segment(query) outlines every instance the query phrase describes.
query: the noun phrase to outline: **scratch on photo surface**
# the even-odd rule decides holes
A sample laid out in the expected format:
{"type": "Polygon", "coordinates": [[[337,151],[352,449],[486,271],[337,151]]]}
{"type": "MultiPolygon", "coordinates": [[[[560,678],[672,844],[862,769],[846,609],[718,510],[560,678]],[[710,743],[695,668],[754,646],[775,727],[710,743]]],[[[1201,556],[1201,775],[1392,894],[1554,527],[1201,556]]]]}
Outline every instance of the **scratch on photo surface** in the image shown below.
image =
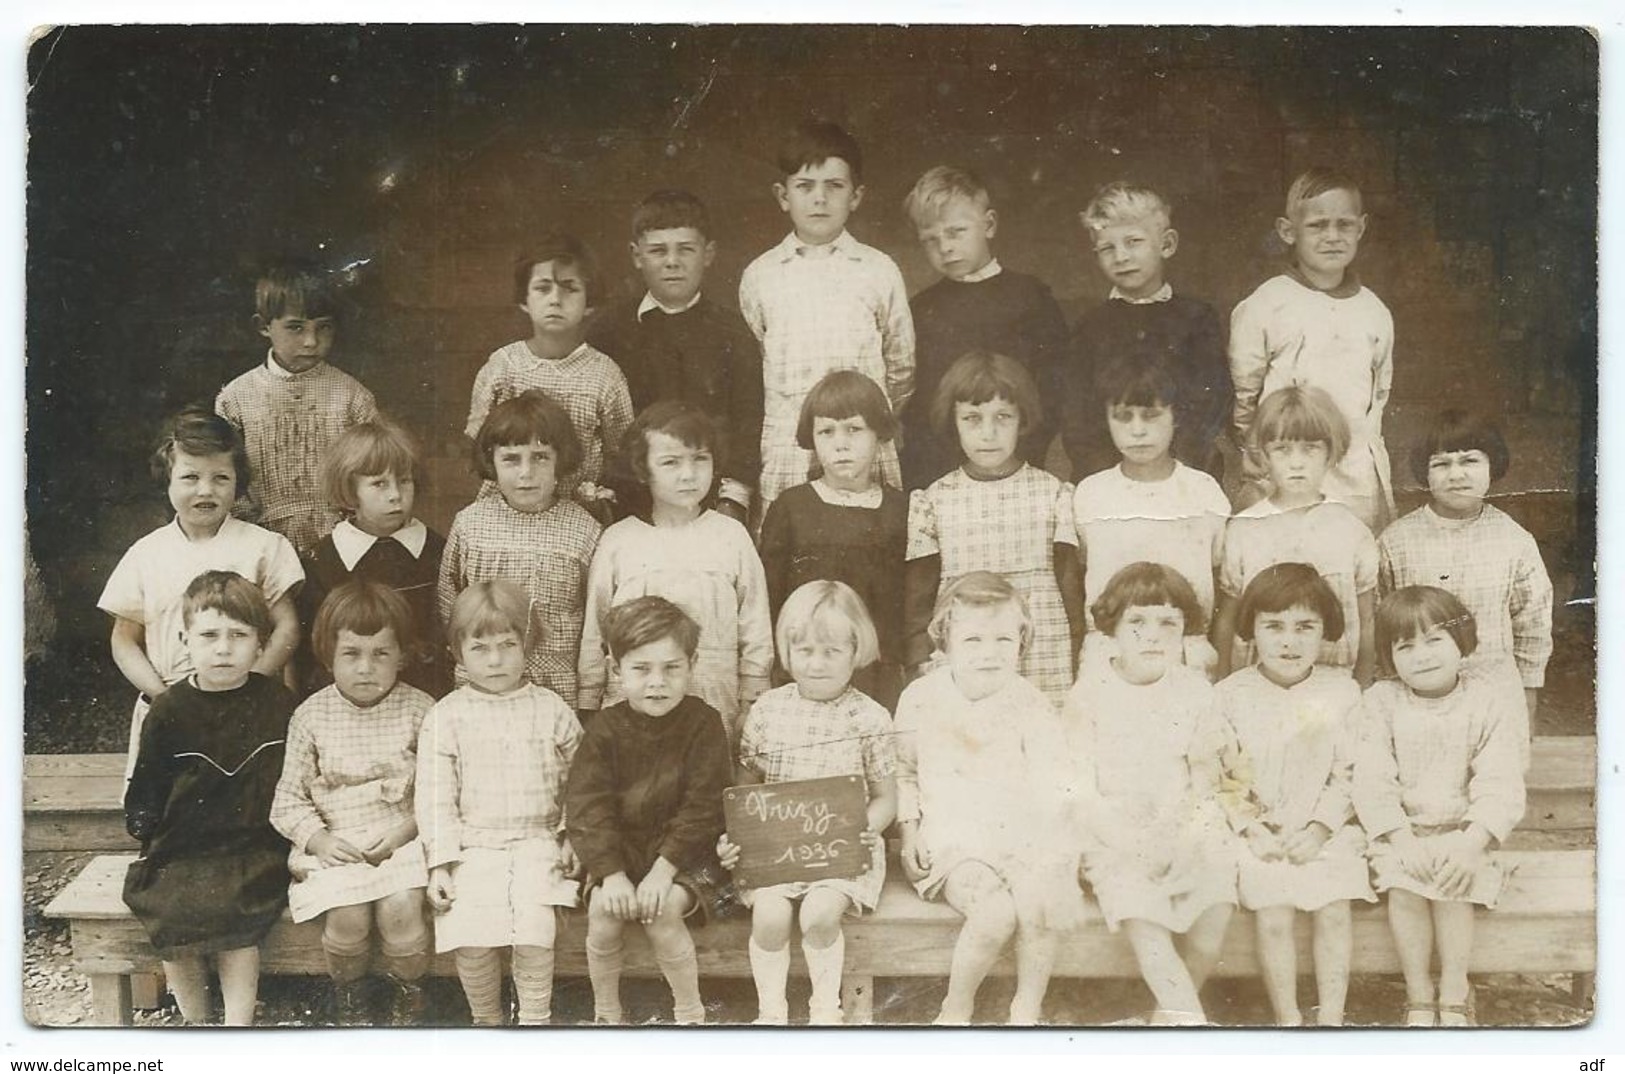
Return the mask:
{"type": "Polygon", "coordinates": [[[32,36],[31,44],[47,35],[54,35],[50,46],[34,77],[29,82],[30,92],[37,85],[52,57],[57,46],[68,31],[66,27],[41,27],[36,30],[32,36]]]}
{"type": "Polygon", "coordinates": [[[713,60],[705,79],[697,91],[686,102],[676,117],[668,133],[669,137],[674,136],[686,128],[690,114],[706,98],[715,82],[718,74],[718,64],[713,60]]]}

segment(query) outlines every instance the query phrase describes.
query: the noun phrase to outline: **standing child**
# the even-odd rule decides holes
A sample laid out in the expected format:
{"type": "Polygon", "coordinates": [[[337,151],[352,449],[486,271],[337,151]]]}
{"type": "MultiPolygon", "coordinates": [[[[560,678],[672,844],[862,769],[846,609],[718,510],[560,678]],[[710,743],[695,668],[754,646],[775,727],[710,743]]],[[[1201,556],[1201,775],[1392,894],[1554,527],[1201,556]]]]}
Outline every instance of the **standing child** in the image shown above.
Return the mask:
{"type": "Polygon", "coordinates": [[[185,641],[197,670],[157,699],[142,731],[138,756],[124,799],[127,830],[142,843],[142,855],[128,867],[123,899],[145,928],[186,1021],[198,1025],[209,1018],[208,961],[219,973],[226,1025],[252,1025],[257,997],[260,941],[281,916],[287,901],[287,845],[268,820],[283,757],[284,738],[295,702],[283,685],[252,671],[272,630],[272,617],[260,589],[231,571],[207,570],[185,589],[182,609],[185,641]]]}
{"type": "MultiPolygon", "coordinates": [[[[764,694],[749,711],[739,749],[740,782],[750,784],[845,776],[863,776],[868,792],[866,826],[861,838],[871,857],[870,870],[856,878],[789,882],[744,892],[744,901],[753,908],[749,956],[759,1000],[757,1024],[786,1025],[788,1020],[786,985],[791,956],[789,946],[798,901],[803,951],[812,987],[809,1015],[811,1025],[841,1025],[840,997],[845,948],[842,918],[875,910],[885,877],[885,846],[881,834],[897,815],[895,757],[889,713],[853,686],[854,671],[873,662],[879,650],[874,627],[858,595],[842,582],[823,580],[800,586],[786,601],[775,628],[779,655],[795,681],[764,694]]],[[[726,868],[736,865],[739,849],[723,836],[718,848],[726,868]]]]}
{"type": "Polygon", "coordinates": [[[1369,854],[1376,889],[1388,893],[1389,919],[1406,984],[1408,1026],[1463,1026],[1473,1023],[1472,994],[1467,975],[1473,939],[1475,905],[1494,908],[1507,875],[1490,851],[1509,835],[1524,814],[1525,794],[1520,751],[1524,709],[1494,670],[1463,665],[1476,647],[1476,624],[1458,599],[1440,588],[1413,585],[1388,594],[1377,612],[1377,644],[1385,669],[1399,678],[1376,683],[1364,694],[1365,730],[1355,770],[1354,797],[1360,821],[1372,841],[1369,854]],[[1440,966],[1436,986],[1429,969],[1435,948],[1440,966]]]}
{"type": "Polygon", "coordinates": [[[537,626],[532,603],[518,586],[504,580],[486,580],[463,590],[453,605],[447,635],[468,682],[436,704],[423,722],[419,740],[415,811],[429,869],[427,896],[435,915],[436,952],[455,951],[456,967],[475,1025],[503,1025],[501,948],[510,948],[520,1025],[547,1024],[550,1020],[558,908],[576,905],[575,856],[563,829],[564,784],[583,732],[573,711],[555,692],[525,680],[527,640],[537,626]]]}
{"type": "Polygon", "coordinates": [[[797,431],[798,444],[813,451],[821,474],[810,482],[787,490],[774,504],[763,522],[760,544],[771,608],[776,622],[787,597],[807,582],[826,578],[850,585],[869,611],[879,640],[879,658],[856,673],[856,687],[892,711],[902,686],[902,571],[907,540],[908,500],[899,490],[880,482],[877,465],[879,448],[895,438],[898,424],[877,384],[853,370],[841,370],[822,378],[806,398],[797,431]]]}
{"type": "Polygon", "coordinates": [[[1392,382],[1393,321],[1387,306],[1359,281],[1352,267],[1367,223],[1358,186],[1345,175],[1316,167],[1297,177],[1287,195],[1285,215],[1276,220],[1276,232],[1293,259],[1286,272],[1263,283],[1235,308],[1230,322],[1229,363],[1235,394],[1233,421],[1237,444],[1244,449],[1243,478],[1257,485],[1268,475],[1267,461],[1248,447],[1258,442],[1252,431],[1261,398],[1292,384],[1318,387],[1330,396],[1350,431],[1348,449],[1328,474],[1327,493],[1347,505],[1375,534],[1395,514],[1389,458],[1382,434],[1382,421],[1392,382]]]}
{"type": "Polygon", "coordinates": [[[1236,899],[1236,863],[1233,841],[1217,801],[1223,731],[1213,713],[1213,689],[1201,672],[1178,665],[1182,636],[1200,612],[1192,589],[1182,576],[1166,566],[1147,562],[1128,566],[1113,578],[1092,610],[1096,624],[1116,640],[1112,659],[1085,667],[1066,701],[1065,716],[1079,768],[1080,792],[1087,814],[1083,868],[1109,929],[1126,931],[1142,975],[1157,1002],[1151,1025],[1176,1025],[1206,1022],[1198,991],[1217,962],[1236,899]],[[1175,935],[1185,937],[1183,953],[1176,946],[1175,935]]]}
{"type": "Polygon", "coordinates": [[[347,426],[375,419],[377,410],[373,394],[350,375],[326,363],[336,335],[337,300],[327,274],[308,264],[290,263],[272,267],[260,276],[256,288],[256,329],[271,342],[266,361],[228,383],[217,396],[215,409],[241,432],[253,476],[248,489],[257,522],[287,537],[300,555],[308,555],[339,518],[319,496],[318,469],[326,449],[347,426]]]}
{"type": "Polygon", "coordinates": [[[1239,633],[1257,645],[1258,664],[1237,671],[1217,685],[1218,708],[1228,734],[1220,796],[1233,829],[1246,843],[1239,855],[1238,887],[1241,905],[1255,913],[1259,962],[1278,1025],[1302,1025],[1297,999],[1296,916],[1299,911],[1312,913],[1314,969],[1318,994],[1317,1025],[1342,1025],[1352,954],[1351,900],[1375,901],[1367,876],[1364,833],[1353,821],[1352,777],[1361,691],[1351,679],[1316,665],[1322,638],[1337,639],[1344,627],[1342,609],[1328,585],[1306,564],[1284,563],[1267,568],[1250,582],[1241,600],[1239,633]]]}
{"type": "Polygon", "coordinates": [[[313,632],[314,650],[335,681],[298,706],[289,729],[284,764],[271,812],[272,825],[291,841],[289,907],[296,923],[324,915],[322,945],[333,984],[335,1021],[344,1026],[369,1023],[364,982],[371,963],[371,933],[380,935],[382,964],[393,993],[389,1023],[398,1026],[418,1025],[425,1011],[421,981],[428,967],[428,934],[424,918],[425,859],[413,811],[418,735],[434,699],[399,678],[411,650],[413,614],[405,600],[394,589],[356,579],[334,588],[316,614],[313,632]]]}
{"type": "Polygon", "coordinates": [[[1021,671],[1058,706],[1071,683],[1082,623],[1072,486],[1023,461],[1017,449],[1022,430],[1041,421],[1042,409],[1035,385],[1023,365],[1003,355],[978,352],[962,356],[947,370],[933,402],[933,419],[943,437],[957,435],[963,459],[962,466],[911,495],[906,580],[905,658],[912,667],[922,665],[931,654],[927,623],[933,616],[927,611],[954,580],[972,571],[993,571],[1006,577],[1022,595],[1034,623],[1030,644],[1023,646],[1021,671]]]}

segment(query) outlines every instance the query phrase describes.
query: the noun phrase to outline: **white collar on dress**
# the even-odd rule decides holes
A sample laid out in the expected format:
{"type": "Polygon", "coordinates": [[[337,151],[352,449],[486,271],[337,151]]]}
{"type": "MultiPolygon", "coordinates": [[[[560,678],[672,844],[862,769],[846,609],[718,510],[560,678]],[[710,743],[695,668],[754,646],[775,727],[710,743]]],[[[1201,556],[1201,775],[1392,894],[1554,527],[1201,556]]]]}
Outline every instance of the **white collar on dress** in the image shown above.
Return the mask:
{"type": "Polygon", "coordinates": [[[1173,296],[1173,291],[1170,283],[1165,281],[1161,287],[1151,295],[1143,298],[1133,298],[1123,294],[1119,288],[1114,285],[1108,297],[1108,301],[1117,300],[1133,305],[1146,305],[1170,301],[1173,296]]]}
{"type": "Polygon", "coordinates": [[[347,571],[353,570],[357,562],[379,540],[388,539],[396,541],[415,558],[420,557],[426,544],[427,530],[422,522],[413,518],[387,538],[379,538],[360,530],[353,522],[347,519],[336,524],[332,532],[332,537],[335,548],[347,571]]]}
{"type": "Polygon", "coordinates": [[[981,268],[958,278],[956,282],[967,284],[981,282],[999,275],[1003,270],[997,258],[993,258],[981,268]]]}
{"type": "Polygon", "coordinates": [[[655,299],[652,293],[646,292],[636,311],[636,319],[641,322],[647,313],[657,310],[669,315],[675,315],[688,311],[699,303],[701,296],[701,292],[697,291],[689,301],[680,307],[674,308],[666,306],[655,299]]]}
{"type": "Polygon", "coordinates": [[[878,483],[863,492],[851,492],[834,488],[825,482],[822,477],[811,482],[814,492],[824,503],[835,506],[868,508],[872,509],[881,507],[883,500],[883,491],[878,483]]]}

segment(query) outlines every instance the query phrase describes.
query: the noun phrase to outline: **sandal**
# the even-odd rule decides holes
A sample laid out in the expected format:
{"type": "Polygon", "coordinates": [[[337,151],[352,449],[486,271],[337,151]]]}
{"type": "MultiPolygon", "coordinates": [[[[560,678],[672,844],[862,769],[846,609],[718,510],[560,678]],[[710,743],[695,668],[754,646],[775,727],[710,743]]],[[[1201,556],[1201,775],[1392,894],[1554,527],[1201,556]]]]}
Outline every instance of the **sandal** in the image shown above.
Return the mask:
{"type": "Polygon", "coordinates": [[[1406,1009],[1406,1016],[1404,1024],[1407,1028],[1434,1028],[1437,1024],[1437,1005],[1430,1003],[1408,1003],[1406,1009]]]}
{"type": "Polygon", "coordinates": [[[1469,987],[1466,999],[1463,1003],[1438,1004],[1438,1026],[1448,1028],[1463,1028],[1476,1026],[1476,994],[1473,988],[1469,987]]]}

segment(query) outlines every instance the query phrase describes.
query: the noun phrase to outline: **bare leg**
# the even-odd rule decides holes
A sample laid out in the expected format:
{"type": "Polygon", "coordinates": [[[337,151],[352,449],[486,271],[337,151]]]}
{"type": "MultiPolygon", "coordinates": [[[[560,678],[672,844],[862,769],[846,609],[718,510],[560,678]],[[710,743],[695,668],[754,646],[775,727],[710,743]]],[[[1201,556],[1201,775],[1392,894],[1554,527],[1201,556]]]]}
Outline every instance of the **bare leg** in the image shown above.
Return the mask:
{"type": "Polygon", "coordinates": [[[1303,1023],[1297,999],[1297,962],[1294,934],[1296,911],[1293,906],[1261,907],[1255,911],[1255,919],[1258,953],[1263,979],[1279,1026],[1297,1026],[1303,1023]]]}
{"type": "Polygon", "coordinates": [[[1467,1004],[1469,994],[1468,967],[1474,932],[1474,905],[1460,901],[1438,901],[1431,904],[1433,928],[1439,954],[1439,974],[1438,999],[1441,1009],[1439,1025],[1467,1025],[1468,1021],[1464,1012],[1444,1012],[1445,1005],[1460,1006],[1467,1004]]]}
{"type": "Polygon", "coordinates": [[[204,1025],[210,1018],[207,966],[204,958],[197,956],[172,961],[166,960],[162,962],[164,973],[185,1021],[191,1024],[204,1025]]]}
{"type": "Polygon", "coordinates": [[[966,918],[954,947],[947,992],[937,1021],[943,1024],[965,1024],[973,1018],[976,992],[1016,930],[1017,923],[1014,902],[1002,879],[989,866],[973,861],[960,864],[949,874],[944,887],[945,901],[966,918]]]}
{"type": "Polygon", "coordinates": [[[1136,957],[1143,979],[1152,992],[1159,1011],[1154,1021],[1170,1023],[1205,1021],[1197,989],[1184,962],[1175,948],[1172,933],[1163,926],[1141,919],[1128,919],[1123,922],[1123,927],[1136,957]]]}
{"type": "Polygon", "coordinates": [[[1200,914],[1185,935],[1183,942],[1183,961],[1198,993],[1216,966],[1222,952],[1224,938],[1235,909],[1234,904],[1222,903],[1208,908],[1200,914]]]}
{"type": "Polygon", "coordinates": [[[1406,986],[1407,1002],[1412,1011],[1407,1017],[1407,1025],[1430,1026],[1434,1024],[1432,1013],[1436,1000],[1430,969],[1434,935],[1433,920],[1427,899],[1413,892],[1396,888],[1388,891],[1388,917],[1406,986]]]}
{"type": "Polygon", "coordinates": [[[248,1026],[253,1024],[257,999],[260,959],[260,951],[256,945],[242,948],[219,952],[216,956],[221,985],[224,1010],[223,1024],[229,1026],[248,1026]]]}
{"type": "Polygon", "coordinates": [[[1043,1003],[1049,984],[1057,954],[1059,935],[1053,930],[1036,924],[1018,923],[1016,942],[1016,990],[1010,1005],[1009,1022],[1015,1025],[1035,1025],[1041,1020],[1043,1003]]]}
{"type": "Polygon", "coordinates": [[[1328,904],[1313,914],[1313,936],[1314,968],[1317,987],[1318,1024],[1324,1026],[1342,1026],[1349,984],[1352,955],[1352,920],[1349,900],[1341,900],[1328,904]]]}

